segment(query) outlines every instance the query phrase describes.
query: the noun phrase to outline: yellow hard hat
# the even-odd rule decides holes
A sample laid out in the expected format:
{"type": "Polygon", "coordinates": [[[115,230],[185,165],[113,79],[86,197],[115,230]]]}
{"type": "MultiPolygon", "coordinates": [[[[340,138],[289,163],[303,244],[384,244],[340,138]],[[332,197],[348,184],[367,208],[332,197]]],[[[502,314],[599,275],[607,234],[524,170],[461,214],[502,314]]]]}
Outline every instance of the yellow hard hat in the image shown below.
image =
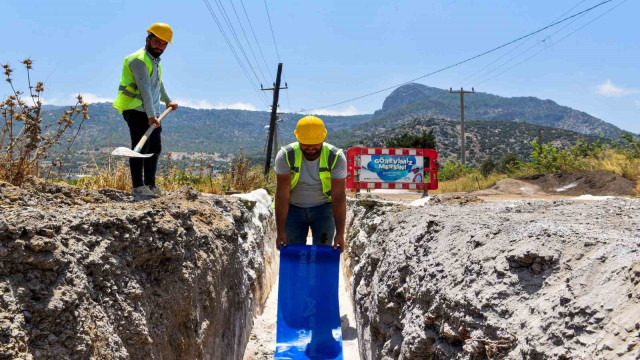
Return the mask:
{"type": "Polygon", "coordinates": [[[320,118],[313,116],[305,116],[298,121],[296,128],[294,132],[299,143],[306,144],[318,144],[323,143],[326,138],[327,132],[323,122],[320,118]]]}
{"type": "Polygon", "coordinates": [[[169,42],[167,43],[172,43],[172,38],[173,32],[171,28],[168,24],[164,23],[153,23],[147,30],[147,32],[154,34],[154,35],[163,40],[169,42]]]}

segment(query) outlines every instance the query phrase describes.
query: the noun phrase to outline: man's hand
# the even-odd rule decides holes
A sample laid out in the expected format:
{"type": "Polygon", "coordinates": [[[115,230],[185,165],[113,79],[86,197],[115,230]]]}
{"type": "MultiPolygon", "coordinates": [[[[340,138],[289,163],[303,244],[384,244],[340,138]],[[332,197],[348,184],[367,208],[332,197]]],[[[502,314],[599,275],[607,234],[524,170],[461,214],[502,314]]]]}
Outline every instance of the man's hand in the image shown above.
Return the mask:
{"type": "Polygon", "coordinates": [[[286,233],[279,233],[277,234],[276,245],[277,249],[280,250],[281,245],[285,247],[287,246],[287,244],[286,233]]]}
{"type": "Polygon", "coordinates": [[[333,249],[336,250],[337,250],[338,247],[340,247],[341,253],[344,249],[344,235],[340,233],[336,233],[335,237],[334,238],[333,249]]]}
{"type": "Polygon", "coordinates": [[[176,110],[178,108],[178,104],[175,102],[171,102],[167,104],[166,105],[167,108],[171,107],[173,109],[171,110],[176,110]]]}
{"type": "Polygon", "coordinates": [[[152,117],[154,118],[149,118],[148,121],[149,126],[153,126],[155,124],[157,129],[158,128],[161,126],[159,121],[157,117],[152,117]]]}

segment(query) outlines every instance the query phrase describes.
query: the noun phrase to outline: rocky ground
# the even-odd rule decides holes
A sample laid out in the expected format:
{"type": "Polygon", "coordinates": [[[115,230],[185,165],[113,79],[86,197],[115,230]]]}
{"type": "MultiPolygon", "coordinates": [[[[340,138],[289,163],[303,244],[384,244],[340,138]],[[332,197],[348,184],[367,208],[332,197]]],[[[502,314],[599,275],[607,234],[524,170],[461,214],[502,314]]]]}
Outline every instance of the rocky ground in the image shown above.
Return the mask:
{"type": "Polygon", "coordinates": [[[277,271],[272,214],[268,195],[263,191],[237,197],[206,196],[186,188],[156,200],[135,202],[125,193],[111,190],[89,191],[67,186],[36,183],[18,189],[2,182],[0,189],[0,359],[240,359],[251,329],[252,316],[266,300],[277,271]]]}
{"type": "Polygon", "coordinates": [[[488,203],[473,201],[436,201],[420,207],[408,207],[375,199],[364,198],[350,203],[347,263],[353,274],[351,288],[355,300],[361,358],[369,360],[397,359],[640,359],[640,200],[619,198],[593,202],[525,200],[488,203]]]}
{"type": "MultiPolygon", "coordinates": [[[[392,194],[377,192],[349,200],[347,245],[342,258],[342,273],[350,299],[341,298],[341,305],[355,304],[355,321],[341,308],[347,360],[536,359],[640,359],[640,200],[616,197],[599,201],[576,201],[577,194],[614,195],[633,189],[622,178],[578,175],[504,180],[486,192],[440,194],[422,200],[419,193],[392,194]]],[[[275,346],[276,299],[266,302],[276,278],[278,265],[271,200],[264,190],[236,196],[205,195],[186,188],[152,201],[134,201],[127,193],[111,190],[90,191],[70,186],[32,182],[20,189],[0,182],[0,359],[243,359],[268,359],[275,346]]]]}

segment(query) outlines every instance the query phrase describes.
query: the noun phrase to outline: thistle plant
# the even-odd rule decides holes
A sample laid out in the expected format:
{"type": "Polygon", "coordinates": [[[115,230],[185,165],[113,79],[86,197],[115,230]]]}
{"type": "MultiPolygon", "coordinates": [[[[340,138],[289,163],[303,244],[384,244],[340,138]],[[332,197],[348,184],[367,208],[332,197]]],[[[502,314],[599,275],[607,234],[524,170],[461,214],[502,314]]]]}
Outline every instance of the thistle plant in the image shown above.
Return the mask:
{"type": "Polygon", "coordinates": [[[19,186],[29,177],[37,177],[41,176],[49,179],[56,169],[60,175],[64,159],[68,154],[84,122],[89,119],[88,104],[84,102],[81,95],[77,96],[76,104],[64,112],[55,123],[43,125],[42,97],[45,90],[44,82],[36,82],[34,87],[30,74],[33,64],[33,60],[27,59],[21,62],[27,70],[27,76],[28,94],[16,89],[12,75],[13,70],[9,64],[2,65],[6,81],[11,89],[11,94],[0,103],[0,180],[6,181],[19,186]],[[72,132],[72,126],[81,115],[80,121],[74,134],[66,138],[66,145],[60,148],[64,135],[72,132]],[[47,169],[42,165],[45,160],[52,161],[47,169]]]}

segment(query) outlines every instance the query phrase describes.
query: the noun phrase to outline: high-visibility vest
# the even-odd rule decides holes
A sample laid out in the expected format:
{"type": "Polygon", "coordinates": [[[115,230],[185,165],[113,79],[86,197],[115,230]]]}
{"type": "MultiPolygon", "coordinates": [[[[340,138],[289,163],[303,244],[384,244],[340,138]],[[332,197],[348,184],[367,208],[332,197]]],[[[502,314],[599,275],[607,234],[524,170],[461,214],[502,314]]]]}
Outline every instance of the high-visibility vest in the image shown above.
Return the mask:
{"type": "MultiPolygon", "coordinates": [[[[117,109],[121,113],[126,110],[135,109],[143,104],[141,93],[137,86],[134,76],[129,66],[129,65],[133,60],[138,59],[142,60],[146,65],[150,76],[151,76],[153,68],[152,60],[143,47],[137,51],[125,57],[123,67],[120,84],[118,91],[118,95],[113,104],[113,107],[117,109]]],[[[159,82],[161,82],[162,68],[160,64],[158,64],[158,70],[159,82]]]]}
{"type": "MultiPolygon", "coordinates": [[[[324,142],[319,160],[319,175],[322,185],[323,193],[331,202],[331,171],[335,166],[337,162],[339,154],[343,152],[343,150],[324,142]]],[[[290,190],[293,190],[297,184],[300,176],[300,171],[302,163],[302,151],[298,142],[295,142],[281,148],[285,151],[286,160],[290,168],[291,180],[290,190]]]]}

